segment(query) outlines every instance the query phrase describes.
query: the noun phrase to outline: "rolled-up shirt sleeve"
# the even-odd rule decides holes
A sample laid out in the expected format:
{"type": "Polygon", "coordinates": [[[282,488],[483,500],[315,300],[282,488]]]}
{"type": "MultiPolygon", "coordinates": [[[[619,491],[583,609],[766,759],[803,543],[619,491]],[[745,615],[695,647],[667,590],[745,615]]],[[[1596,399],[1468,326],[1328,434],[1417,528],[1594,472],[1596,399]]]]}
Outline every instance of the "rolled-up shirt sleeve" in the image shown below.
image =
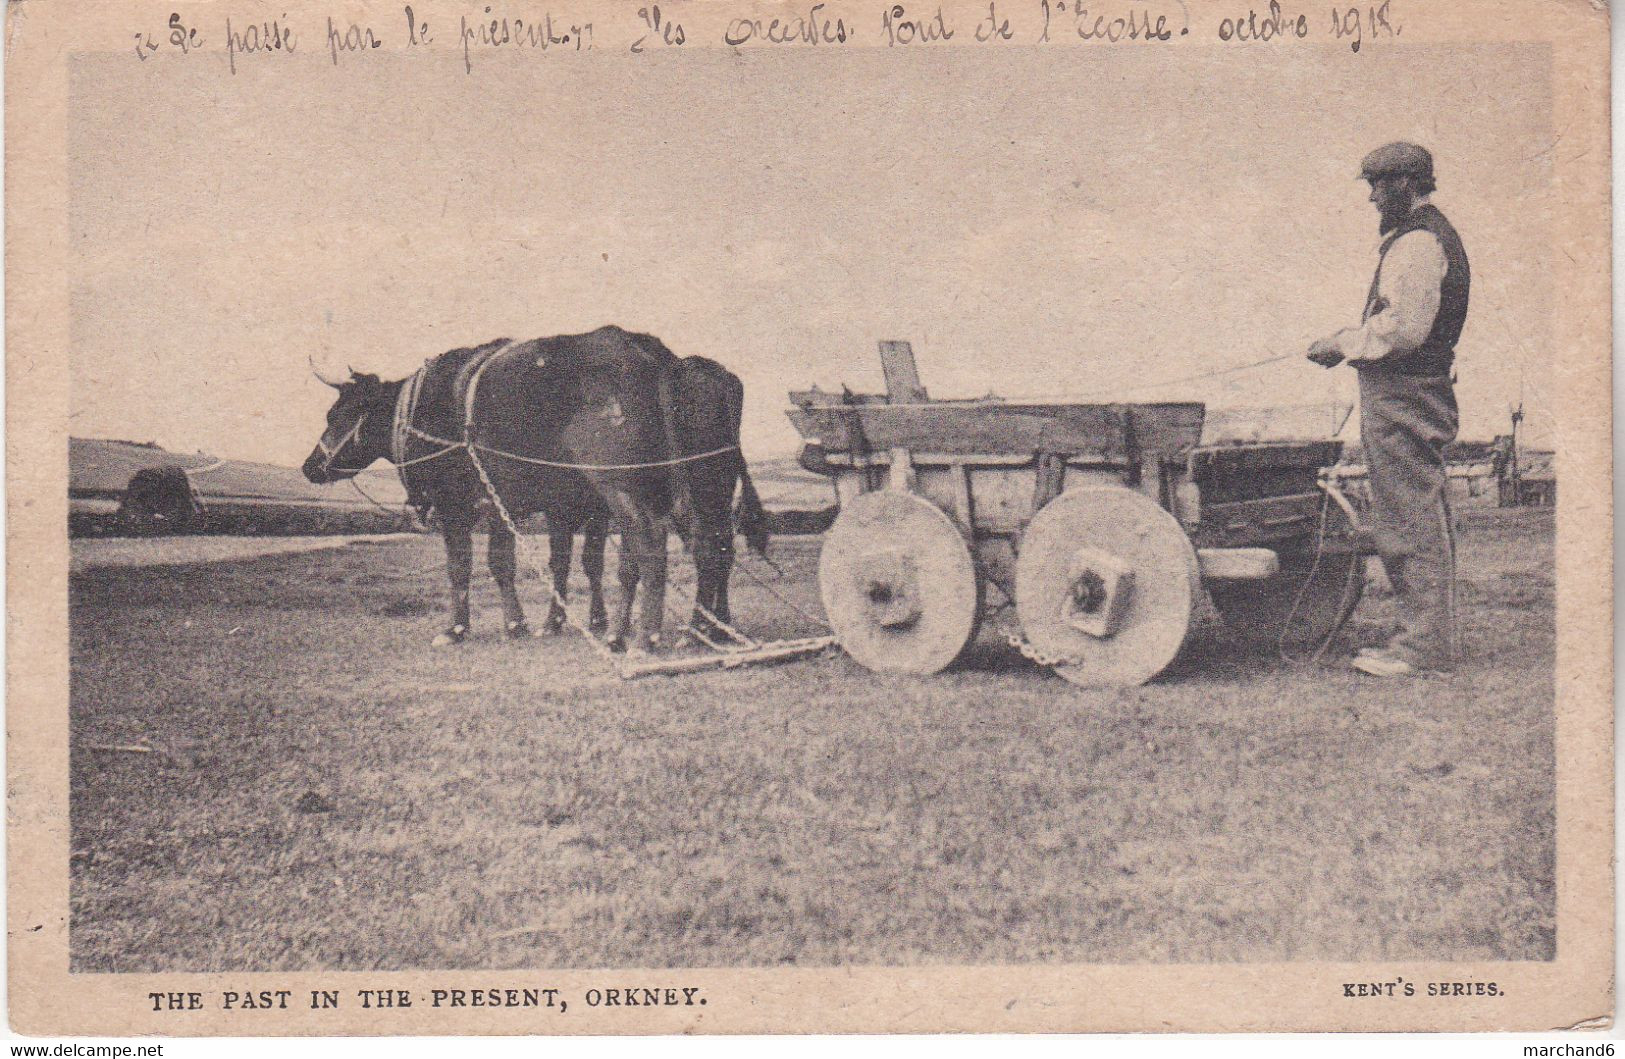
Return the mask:
{"type": "Polygon", "coordinates": [[[1442,284],[1447,268],[1445,255],[1436,237],[1428,231],[1418,230],[1403,235],[1389,249],[1382,263],[1378,283],[1378,307],[1360,327],[1347,329],[1337,335],[1340,351],[1350,360],[1376,361],[1395,353],[1411,352],[1419,348],[1432,330],[1440,305],[1442,284]]]}

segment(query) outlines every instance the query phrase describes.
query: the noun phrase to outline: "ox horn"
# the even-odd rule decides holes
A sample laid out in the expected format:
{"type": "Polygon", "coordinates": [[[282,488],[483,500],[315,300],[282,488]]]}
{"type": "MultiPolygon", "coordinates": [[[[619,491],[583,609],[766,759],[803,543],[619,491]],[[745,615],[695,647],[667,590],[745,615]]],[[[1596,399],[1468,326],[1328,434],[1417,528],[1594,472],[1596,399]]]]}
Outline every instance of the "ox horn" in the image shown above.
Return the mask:
{"type": "Polygon", "coordinates": [[[331,379],[322,374],[312,357],[308,355],[306,356],[313,374],[319,381],[328,386],[336,389],[340,387],[342,384],[331,379]]]}

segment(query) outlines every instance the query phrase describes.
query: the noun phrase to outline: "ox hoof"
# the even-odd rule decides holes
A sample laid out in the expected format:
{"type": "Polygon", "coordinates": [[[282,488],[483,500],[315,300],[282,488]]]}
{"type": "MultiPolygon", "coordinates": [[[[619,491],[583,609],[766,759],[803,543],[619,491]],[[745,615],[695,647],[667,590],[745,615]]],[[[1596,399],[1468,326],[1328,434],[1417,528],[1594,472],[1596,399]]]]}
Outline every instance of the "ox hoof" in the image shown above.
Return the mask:
{"type": "Polygon", "coordinates": [[[599,615],[591,617],[588,624],[588,631],[596,635],[601,635],[608,629],[608,620],[606,616],[599,615]]]}
{"type": "Polygon", "coordinates": [[[560,634],[563,630],[565,623],[563,616],[550,616],[545,620],[542,630],[543,634],[551,636],[560,634]]]}
{"type": "Polygon", "coordinates": [[[506,624],[506,634],[509,640],[521,640],[533,638],[533,634],[526,621],[520,620],[506,624]]]}
{"type": "Polygon", "coordinates": [[[623,636],[615,636],[607,641],[607,647],[613,653],[623,653],[627,652],[627,643],[623,636]]]}
{"type": "Polygon", "coordinates": [[[468,633],[468,627],[461,625],[456,625],[438,634],[432,642],[431,646],[438,647],[454,646],[463,643],[468,633]]]}

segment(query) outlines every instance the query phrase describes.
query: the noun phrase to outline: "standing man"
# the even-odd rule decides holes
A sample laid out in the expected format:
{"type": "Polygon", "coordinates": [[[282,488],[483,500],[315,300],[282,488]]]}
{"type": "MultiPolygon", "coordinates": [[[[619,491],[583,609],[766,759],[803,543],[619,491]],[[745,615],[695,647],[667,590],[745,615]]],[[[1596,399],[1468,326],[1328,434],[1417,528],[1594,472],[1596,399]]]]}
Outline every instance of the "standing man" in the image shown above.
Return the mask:
{"type": "Polygon", "coordinates": [[[1359,375],[1362,445],[1368,472],[1377,549],[1401,607],[1402,629],[1383,648],[1363,650],[1353,661],[1354,668],[1377,677],[1401,677],[1454,664],[1456,652],[1454,541],[1443,449],[1458,433],[1458,410],[1453,387],[1454,348],[1466,320],[1469,296],[1469,263],[1458,234],[1429,198],[1435,187],[1432,156],[1421,146],[1399,141],[1380,148],[1365,157],[1360,175],[1371,187],[1370,199],[1380,213],[1382,240],[1377,268],[1359,327],[1346,329],[1312,344],[1308,359],[1330,369],[1346,359],[1359,375]]]}

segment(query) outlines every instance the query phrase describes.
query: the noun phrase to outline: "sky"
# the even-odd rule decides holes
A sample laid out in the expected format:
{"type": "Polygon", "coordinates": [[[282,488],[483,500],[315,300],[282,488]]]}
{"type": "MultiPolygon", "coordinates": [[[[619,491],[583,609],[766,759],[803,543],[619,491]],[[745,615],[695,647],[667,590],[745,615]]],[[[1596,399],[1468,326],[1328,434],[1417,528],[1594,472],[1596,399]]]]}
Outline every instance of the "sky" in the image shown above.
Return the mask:
{"type": "Polygon", "coordinates": [[[1439,204],[1461,232],[1473,265],[1472,309],[1458,352],[1464,438],[1505,432],[1510,404],[1527,403],[1531,441],[1551,445],[1552,155],[1550,56],[1544,45],[1390,46],[1353,55],[1342,46],[1275,48],[1246,65],[1215,48],[1141,49],[693,50],[681,54],[490,56],[469,76],[458,54],[377,53],[364,69],[297,54],[298,77],[257,65],[135,63],[126,56],[79,56],[70,78],[72,434],[158,442],[172,449],[294,465],[311,450],[331,398],[306,361],[400,377],[441,351],[486,340],[580,332],[609,322],[660,336],[678,355],[705,354],[733,368],[747,387],[743,445],[752,459],[793,454],[798,439],[783,414],[790,388],[883,390],[876,342],[909,339],[933,396],[1185,400],[1237,407],[1354,399],[1354,376],[1293,360],[1203,381],[1154,384],[1298,350],[1358,318],[1376,259],[1377,217],[1356,174],[1361,155],[1390,139],[1413,139],[1435,152],[1439,204]]]}

